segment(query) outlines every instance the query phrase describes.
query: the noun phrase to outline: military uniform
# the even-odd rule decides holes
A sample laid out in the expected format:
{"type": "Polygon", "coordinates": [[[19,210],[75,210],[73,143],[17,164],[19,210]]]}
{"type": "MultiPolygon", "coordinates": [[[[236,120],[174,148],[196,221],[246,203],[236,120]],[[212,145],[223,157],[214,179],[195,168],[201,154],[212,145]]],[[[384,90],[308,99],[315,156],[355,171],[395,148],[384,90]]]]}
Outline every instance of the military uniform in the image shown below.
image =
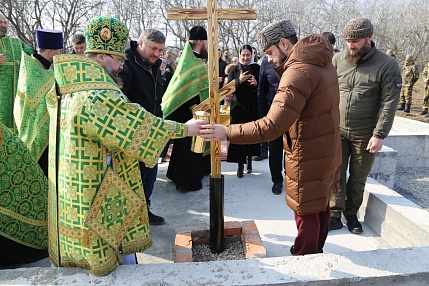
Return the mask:
{"type": "Polygon", "coordinates": [[[414,83],[418,80],[419,76],[419,71],[414,63],[411,55],[406,55],[405,63],[402,69],[402,87],[400,97],[400,106],[397,110],[402,110],[409,114],[412,101],[412,94],[414,83]]]}
{"type": "Polygon", "coordinates": [[[428,114],[429,100],[429,62],[425,68],[424,67],[423,73],[423,77],[425,84],[425,90],[423,99],[423,103],[421,115],[425,115],[428,114]]]}

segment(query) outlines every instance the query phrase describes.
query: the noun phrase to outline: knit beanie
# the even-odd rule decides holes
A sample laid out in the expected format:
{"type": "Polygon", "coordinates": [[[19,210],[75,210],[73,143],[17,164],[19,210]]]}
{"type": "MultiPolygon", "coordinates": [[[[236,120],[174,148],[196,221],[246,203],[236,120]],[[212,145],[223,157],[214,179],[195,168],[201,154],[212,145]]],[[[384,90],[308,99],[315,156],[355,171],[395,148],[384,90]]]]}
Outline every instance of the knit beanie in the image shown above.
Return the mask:
{"type": "Polygon", "coordinates": [[[365,18],[355,18],[348,21],[343,31],[343,38],[346,40],[357,40],[365,38],[373,35],[373,26],[369,20],[365,18]]]}

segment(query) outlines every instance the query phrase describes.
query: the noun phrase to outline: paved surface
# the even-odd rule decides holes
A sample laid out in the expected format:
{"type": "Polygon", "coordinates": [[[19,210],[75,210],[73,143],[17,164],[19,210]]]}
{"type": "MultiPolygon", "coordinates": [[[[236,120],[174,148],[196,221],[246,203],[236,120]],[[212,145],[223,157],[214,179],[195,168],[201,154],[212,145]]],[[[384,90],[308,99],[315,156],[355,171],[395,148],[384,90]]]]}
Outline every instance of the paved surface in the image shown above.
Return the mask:
{"type": "MultiPolygon", "coordinates": [[[[222,173],[224,177],[224,211],[225,221],[233,221],[254,220],[257,226],[267,253],[267,257],[276,257],[291,256],[289,250],[297,234],[293,213],[286,204],[284,189],[282,195],[273,195],[271,191],[272,184],[268,164],[268,158],[262,161],[253,163],[253,174],[247,174],[239,180],[236,175],[236,164],[222,162],[222,173]]],[[[203,179],[203,189],[197,192],[183,193],[176,190],[174,184],[165,177],[168,163],[161,163],[159,167],[159,173],[154,192],[151,198],[152,210],[155,214],[164,216],[167,224],[160,226],[151,226],[151,231],[154,243],[152,247],[143,253],[137,254],[139,264],[168,263],[173,263],[173,253],[174,241],[176,233],[194,229],[209,229],[209,176],[203,179]]],[[[339,254],[354,251],[366,251],[385,248],[382,241],[363,223],[364,232],[361,236],[352,234],[345,228],[330,232],[324,249],[325,253],[334,253],[339,254]]],[[[36,266],[49,267],[48,259],[27,266],[36,266]]]]}
{"type": "MultiPolygon", "coordinates": [[[[189,263],[173,264],[173,247],[176,233],[197,229],[209,229],[209,177],[204,178],[204,188],[198,192],[181,193],[164,177],[168,163],[160,164],[158,179],[152,199],[152,211],[156,214],[164,216],[167,222],[165,225],[151,227],[154,244],[150,249],[138,255],[139,265],[133,266],[121,266],[109,275],[102,277],[95,277],[85,270],[74,268],[64,268],[52,269],[46,259],[30,265],[23,265],[20,269],[0,271],[0,285],[182,285],[304,285],[401,285],[428,285],[429,277],[429,219],[428,212],[420,209],[415,205],[401,196],[370,180],[367,185],[374,194],[368,198],[368,209],[361,213],[372,227],[363,222],[364,234],[354,235],[348,232],[346,228],[330,232],[322,255],[311,255],[299,257],[291,257],[289,250],[296,235],[296,228],[292,212],[285,203],[284,191],[279,197],[272,194],[268,160],[254,163],[254,172],[239,180],[236,176],[236,164],[222,162],[222,173],[225,179],[225,192],[224,209],[225,221],[254,220],[258,228],[267,253],[267,258],[256,260],[189,263]]],[[[423,190],[427,188],[427,181],[415,176],[412,180],[423,183],[423,190]]],[[[413,190],[409,183],[402,183],[401,187],[409,191],[413,190]]],[[[414,132],[422,134],[419,126],[414,132]]],[[[399,127],[395,132],[402,132],[399,127]]]]}
{"type": "Polygon", "coordinates": [[[166,164],[161,164],[159,177],[153,199],[153,212],[165,216],[167,225],[152,227],[154,246],[142,254],[138,254],[140,265],[130,265],[120,266],[110,274],[102,277],[95,277],[87,271],[76,268],[49,268],[47,261],[38,262],[30,268],[0,271],[0,285],[127,285],[131,286],[150,285],[176,286],[225,285],[315,285],[319,286],[336,285],[393,285],[426,285],[429,280],[429,215],[408,200],[369,179],[368,187],[375,194],[364,200],[364,205],[368,201],[368,208],[363,212],[374,230],[378,228],[377,233],[372,232],[367,224],[363,223],[364,231],[363,235],[353,235],[344,228],[330,233],[323,254],[292,257],[288,251],[297,233],[292,213],[285,203],[284,194],[276,196],[271,193],[271,185],[267,160],[260,162],[255,162],[254,173],[238,179],[235,174],[235,165],[223,162],[223,172],[225,179],[225,220],[255,220],[267,251],[267,258],[252,260],[242,260],[190,263],[172,263],[174,238],[177,232],[193,229],[208,228],[209,220],[208,178],[205,178],[204,190],[192,193],[180,193],[174,189],[174,185],[165,179],[166,164]],[[394,245],[387,246],[386,239],[394,240],[394,245]],[[402,221],[402,217],[407,215],[411,217],[402,221]],[[419,225],[410,226],[410,220],[419,225]],[[408,241],[401,242],[402,237],[408,241]]]}

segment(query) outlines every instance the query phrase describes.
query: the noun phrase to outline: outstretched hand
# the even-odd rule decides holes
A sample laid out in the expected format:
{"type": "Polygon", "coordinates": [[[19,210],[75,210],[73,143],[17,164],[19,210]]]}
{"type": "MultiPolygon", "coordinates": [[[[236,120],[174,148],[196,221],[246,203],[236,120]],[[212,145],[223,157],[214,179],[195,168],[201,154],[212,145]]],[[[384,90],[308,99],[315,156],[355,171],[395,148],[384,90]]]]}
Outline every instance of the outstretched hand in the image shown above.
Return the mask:
{"type": "Polygon", "coordinates": [[[206,120],[196,120],[193,118],[189,120],[184,124],[187,126],[188,132],[187,136],[195,136],[199,135],[200,130],[202,125],[210,123],[206,120]]]}
{"type": "Polygon", "coordinates": [[[202,125],[201,128],[199,136],[200,136],[205,139],[203,140],[206,141],[226,141],[227,139],[227,129],[228,128],[223,125],[219,124],[209,124],[205,125],[202,125]]]}

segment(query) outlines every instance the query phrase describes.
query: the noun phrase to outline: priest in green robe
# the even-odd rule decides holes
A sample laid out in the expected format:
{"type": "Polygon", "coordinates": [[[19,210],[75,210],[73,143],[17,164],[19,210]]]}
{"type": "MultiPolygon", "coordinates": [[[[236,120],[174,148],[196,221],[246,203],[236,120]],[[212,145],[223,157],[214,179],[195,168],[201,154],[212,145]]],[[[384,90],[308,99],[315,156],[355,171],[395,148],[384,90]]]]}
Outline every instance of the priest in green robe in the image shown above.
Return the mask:
{"type": "Polygon", "coordinates": [[[7,267],[17,264],[34,262],[48,256],[47,248],[48,242],[48,225],[47,221],[48,203],[48,182],[40,167],[32,157],[26,147],[16,134],[0,123],[0,268],[7,267]]]}
{"type": "MultiPolygon", "coordinates": [[[[208,59],[207,42],[207,32],[205,28],[201,26],[195,26],[190,30],[189,41],[185,46],[180,58],[175,72],[163,97],[161,106],[164,118],[180,122],[185,122],[193,117],[192,109],[201,102],[208,98],[209,94],[208,70],[204,60],[208,59]]],[[[175,183],[176,189],[183,192],[196,191],[202,189],[202,178],[210,173],[210,149],[209,144],[206,144],[206,150],[202,153],[196,153],[191,151],[192,142],[191,138],[174,139],[172,152],[166,176],[175,183]]]]}
{"type": "Polygon", "coordinates": [[[131,103],[118,87],[118,73],[122,69],[128,32],[127,27],[119,20],[105,15],[89,19],[85,26],[85,34],[87,45],[85,53],[87,57],[76,55],[61,55],[54,57],[54,71],[58,93],[56,98],[51,94],[46,98],[50,119],[49,154],[49,246],[50,261],[56,266],[79,267],[90,270],[94,275],[101,276],[109,273],[124,262],[123,258],[135,260],[135,253],[143,251],[151,246],[152,242],[150,235],[147,210],[138,161],[142,161],[150,168],[157,163],[160,154],[170,139],[197,135],[204,121],[191,120],[183,124],[158,118],[137,104],[131,103]]]}
{"type": "Polygon", "coordinates": [[[14,116],[19,138],[24,142],[34,159],[38,162],[46,176],[48,176],[48,148],[49,126],[49,116],[46,103],[46,97],[48,92],[53,92],[55,97],[55,82],[53,69],[51,67],[54,56],[62,53],[63,45],[63,32],[56,30],[36,29],[37,49],[31,56],[22,52],[21,60],[20,73],[14,108],[14,116]]]}
{"type": "Polygon", "coordinates": [[[2,123],[13,131],[15,131],[15,127],[13,115],[13,110],[14,100],[16,93],[20,66],[21,54],[22,51],[31,56],[33,49],[16,38],[12,38],[7,35],[8,31],[8,22],[4,14],[0,13],[0,123],[2,123]]]}

